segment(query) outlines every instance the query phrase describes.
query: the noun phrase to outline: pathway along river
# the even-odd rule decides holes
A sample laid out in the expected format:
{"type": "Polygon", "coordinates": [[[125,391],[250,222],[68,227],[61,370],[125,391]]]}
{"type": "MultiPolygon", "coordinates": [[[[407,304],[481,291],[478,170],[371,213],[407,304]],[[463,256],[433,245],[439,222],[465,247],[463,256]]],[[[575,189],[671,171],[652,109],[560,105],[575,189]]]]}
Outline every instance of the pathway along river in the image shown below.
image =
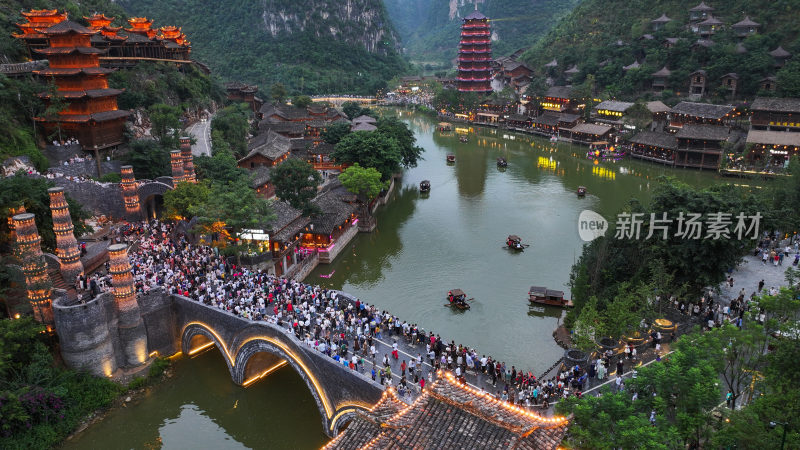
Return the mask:
{"type": "MultiPolygon", "coordinates": [[[[468,143],[460,143],[456,133],[439,133],[435,119],[402,110],[386,110],[409,123],[425,153],[418,167],[407,171],[389,205],[378,212],[378,228],[374,234],[360,234],[332,265],[321,266],[305,281],[347,291],[447,339],[472,346],[503,361],[540,373],[563,354],[551,336],[563,312],[558,309],[529,308],[526,296],[531,284],[566,290],[570,268],[582,249],[576,221],[581,210],[591,209],[611,220],[632,196],[648,202],[658,175],[670,175],[697,187],[724,181],[714,173],[675,169],[631,160],[595,164],[585,157],[586,148],[562,143],[550,144],[547,139],[487,128],[467,127],[455,131],[467,133],[468,143]],[[463,313],[444,307],[446,291],[458,287],[475,299],[472,309],[463,313]],[[512,253],[503,247],[508,234],[517,234],[531,246],[521,253],[512,253]],[[417,185],[426,178],[433,186],[427,199],[420,196],[417,185]],[[508,167],[502,171],[495,166],[498,156],[508,159],[508,167]],[[579,199],[575,193],[579,185],[587,186],[588,196],[579,199]],[[455,166],[445,163],[448,152],[456,155],[455,166]]],[[[195,358],[176,361],[172,380],[151,390],[138,404],[111,412],[108,417],[67,443],[64,448],[134,448],[315,448],[326,441],[314,402],[304,383],[288,366],[246,389],[233,385],[220,354],[213,350],[195,358]]]]}

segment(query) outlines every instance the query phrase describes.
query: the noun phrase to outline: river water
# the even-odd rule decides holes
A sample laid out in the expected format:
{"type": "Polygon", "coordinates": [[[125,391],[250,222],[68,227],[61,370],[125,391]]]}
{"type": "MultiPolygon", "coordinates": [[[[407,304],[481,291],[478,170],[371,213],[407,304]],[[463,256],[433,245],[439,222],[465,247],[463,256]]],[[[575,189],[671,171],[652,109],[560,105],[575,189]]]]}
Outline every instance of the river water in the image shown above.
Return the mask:
{"type": "MultiPolygon", "coordinates": [[[[713,173],[677,169],[631,160],[595,163],[585,157],[586,148],[563,143],[551,144],[544,138],[462,125],[456,131],[469,137],[467,144],[459,141],[457,132],[439,133],[435,119],[401,110],[390,110],[410,125],[425,153],[417,168],[407,170],[389,204],[377,212],[378,228],[373,234],[359,234],[333,264],[319,267],[305,281],[343,290],[441,336],[476,348],[480,352],[539,374],[563,354],[551,337],[564,311],[553,308],[529,308],[526,294],[532,284],[566,291],[570,268],[581,252],[577,220],[581,210],[592,209],[613,222],[615,213],[633,196],[647,202],[658,177],[666,174],[698,187],[724,181],[713,173]],[[475,299],[470,310],[462,313],[444,306],[447,291],[458,287],[475,299]],[[518,234],[530,247],[517,254],[503,248],[508,234],[518,234]],[[420,180],[431,180],[431,194],[423,197],[417,192],[420,180]],[[588,196],[579,199],[575,193],[578,185],[587,186],[588,196]],[[499,156],[508,159],[507,169],[497,169],[496,160],[499,156]],[[457,163],[448,166],[445,155],[455,154],[457,163]]],[[[304,382],[287,366],[245,389],[232,384],[221,355],[214,349],[195,358],[176,360],[173,380],[150,390],[136,405],[111,412],[109,416],[64,445],[69,449],[100,448],[108,449],[155,448],[173,449],[316,448],[326,441],[317,408],[304,382]]]]}

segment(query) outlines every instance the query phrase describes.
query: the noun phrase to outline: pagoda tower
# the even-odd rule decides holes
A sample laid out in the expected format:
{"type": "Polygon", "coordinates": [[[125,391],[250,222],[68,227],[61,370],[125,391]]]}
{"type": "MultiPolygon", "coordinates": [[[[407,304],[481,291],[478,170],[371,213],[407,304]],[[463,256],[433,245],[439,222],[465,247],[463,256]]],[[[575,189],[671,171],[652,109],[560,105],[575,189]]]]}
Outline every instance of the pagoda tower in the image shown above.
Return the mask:
{"type": "Polygon", "coordinates": [[[191,139],[188,137],[180,137],[180,149],[182,157],[184,178],[183,181],[191,183],[196,183],[196,177],[193,164],[193,156],[191,150],[191,139]]]}
{"type": "Polygon", "coordinates": [[[463,18],[461,37],[459,49],[457,82],[459,92],[465,92],[488,93],[492,92],[491,83],[491,32],[488,18],[476,10],[463,18]]]}
{"type": "Polygon", "coordinates": [[[22,268],[27,288],[27,296],[33,310],[34,318],[41,323],[45,324],[48,330],[52,330],[53,322],[52,297],[52,286],[47,271],[47,265],[41,249],[41,239],[35,221],[35,215],[28,213],[13,215],[14,227],[18,249],[18,255],[22,263],[22,268]]]}
{"type": "Polygon", "coordinates": [[[132,166],[127,165],[121,167],[121,185],[126,213],[130,220],[141,220],[141,214],[142,216],[138,192],[138,188],[135,179],[132,166]]]}
{"type": "Polygon", "coordinates": [[[134,17],[127,20],[132,28],[125,28],[125,31],[143,36],[148,39],[152,39],[157,36],[157,31],[152,29],[152,25],[153,21],[144,17],[134,17]]]}
{"type": "Polygon", "coordinates": [[[29,58],[34,59],[37,55],[33,54],[34,50],[45,48],[48,46],[48,37],[43,32],[43,30],[66,20],[69,15],[65,12],[60,13],[56,10],[49,10],[43,9],[39,10],[33,9],[33,10],[21,12],[22,16],[26,18],[27,22],[15,24],[21,30],[21,34],[13,34],[13,37],[24,40],[29,51],[29,58]]]}
{"type": "MultiPolygon", "coordinates": [[[[99,55],[106,51],[91,47],[91,37],[98,33],[71,21],[65,20],[42,31],[49,39],[49,47],[35,51],[48,58],[50,68],[34,72],[52,81],[56,85],[58,98],[63,98],[65,105],[56,117],[39,117],[35,119],[43,124],[46,135],[60,134],[61,138],[72,137],[76,138],[85,150],[94,150],[99,161],[98,150],[121,144],[123,140],[124,123],[129,115],[128,111],[118,109],[117,98],[122,91],[118,89],[109,89],[107,75],[114,70],[100,67],[99,55]]],[[[48,103],[52,103],[50,91],[40,94],[48,103]]]]}
{"type": "Polygon", "coordinates": [[[127,366],[134,367],[145,363],[147,359],[147,342],[144,325],[136,297],[132,269],[127,250],[127,244],[115,244],[108,247],[109,257],[109,272],[112,278],[113,293],[118,314],[118,327],[119,339],[127,366]]]}
{"type": "Polygon", "coordinates": [[[184,167],[181,150],[171,150],[171,170],[173,181],[173,186],[177,187],[178,183],[184,182],[184,167]]]}
{"type": "Polygon", "coordinates": [[[53,229],[56,239],[57,246],[56,253],[59,259],[61,272],[64,279],[68,285],[72,285],[78,275],[83,273],[84,269],[80,259],[80,250],[76,239],[74,235],[74,228],[69,209],[69,206],[64,195],[64,190],[61,186],[48,189],[48,193],[50,198],[50,207],[52,215],[53,229]]]}

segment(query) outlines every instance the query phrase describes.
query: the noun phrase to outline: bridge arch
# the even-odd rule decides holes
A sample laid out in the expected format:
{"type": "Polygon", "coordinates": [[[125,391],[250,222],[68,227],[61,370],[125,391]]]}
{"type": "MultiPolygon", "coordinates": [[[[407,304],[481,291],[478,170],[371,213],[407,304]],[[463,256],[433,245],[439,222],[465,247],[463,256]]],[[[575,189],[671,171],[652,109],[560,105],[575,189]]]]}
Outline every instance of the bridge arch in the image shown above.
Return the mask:
{"type": "Polygon", "coordinates": [[[202,324],[196,323],[191,323],[184,328],[181,340],[181,350],[184,355],[190,356],[195,352],[203,349],[199,347],[195,348],[192,347],[194,338],[200,336],[205,337],[208,341],[213,343],[221,353],[226,363],[228,370],[232,378],[234,375],[233,365],[228,351],[223,340],[214,331],[202,324]]]}
{"type": "Polygon", "coordinates": [[[142,184],[138,187],[137,191],[143,211],[148,218],[154,218],[160,215],[163,209],[163,195],[168,191],[173,189],[172,185],[159,181],[150,181],[142,184]]]}

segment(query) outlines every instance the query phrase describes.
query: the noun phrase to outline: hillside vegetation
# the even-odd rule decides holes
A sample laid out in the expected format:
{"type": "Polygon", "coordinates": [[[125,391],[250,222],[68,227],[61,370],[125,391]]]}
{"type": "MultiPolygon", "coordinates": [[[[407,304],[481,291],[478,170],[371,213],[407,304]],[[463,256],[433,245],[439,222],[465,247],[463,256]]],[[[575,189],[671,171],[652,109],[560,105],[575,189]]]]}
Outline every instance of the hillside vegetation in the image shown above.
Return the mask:
{"type": "MultiPolygon", "coordinates": [[[[524,55],[522,59],[538,72],[540,80],[545,76],[544,65],[555,58],[558,62],[558,68],[550,74],[558,84],[566,82],[562,72],[575,64],[581,72],[572,79],[573,84],[582,82],[588,74],[594,74],[598,93],[604,92],[609,96],[632,97],[649,87],[652,73],[666,66],[672,71],[669,83],[671,89],[686,92],[689,74],[699,69],[707,70],[711,92],[718,97],[722,92],[714,92],[722,75],[732,72],[740,75],[740,97],[757,95],[760,80],[768,75],[788,76],[792,70],[790,66],[780,75],[768,53],[780,45],[797,56],[800,52],[800,24],[796,19],[800,11],[800,0],[776,0],[764,3],[747,0],[711,1],[705,2],[716,9],[712,15],[725,23],[725,28],[712,36],[713,45],[709,48],[691,47],[700,37],[688,29],[690,9],[698,4],[699,0],[585,0],[524,55]],[[762,25],[759,33],[742,40],[736,36],[730,26],[747,16],[762,25]],[[651,30],[651,21],[663,14],[672,19],[661,31],[651,30]],[[683,38],[672,48],[665,48],[663,41],[667,38],[683,38]],[[637,60],[643,67],[625,72],[622,68],[637,60]],[[740,41],[747,51],[737,54],[737,45],[740,41]],[[652,34],[653,40],[643,38],[644,34],[652,34]]],[[[784,89],[790,88],[789,83],[784,83],[784,89]]]]}
{"type": "Polygon", "coordinates": [[[255,2],[247,0],[122,0],[121,4],[132,14],[146,16],[155,20],[155,25],[180,24],[193,45],[193,57],[209,65],[215,73],[226,79],[259,84],[264,92],[275,82],[283,83],[292,93],[352,93],[373,94],[385,85],[387,80],[406,70],[406,64],[397,51],[397,39],[380,0],[353,0],[346,2],[331,0],[278,0],[267,2],[255,2]]]}
{"type": "MultiPolygon", "coordinates": [[[[386,8],[400,35],[407,56],[414,61],[446,64],[457,56],[461,19],[474,10],[474,3],[456,0],[384,0],[386,8]]],[[[493,35],[493,52],[496,57],[508,55],[519,49],[530,47],[562,17],[578,4],[580,0],[486,0],[478,5],[479,11],[491,19],[493,35]]]]}

